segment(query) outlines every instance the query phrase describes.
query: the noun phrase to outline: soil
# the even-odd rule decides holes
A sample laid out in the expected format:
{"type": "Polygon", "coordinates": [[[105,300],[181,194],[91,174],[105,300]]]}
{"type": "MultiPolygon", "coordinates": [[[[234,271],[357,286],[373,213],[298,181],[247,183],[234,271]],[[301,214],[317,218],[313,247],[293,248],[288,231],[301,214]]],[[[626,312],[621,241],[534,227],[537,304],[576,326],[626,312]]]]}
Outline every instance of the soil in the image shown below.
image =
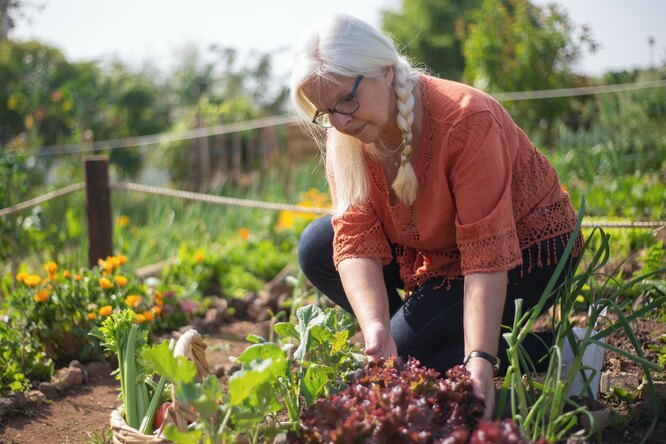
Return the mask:
{"type": "MultiPolygon", "coordinates": [[[[15,444],[86,443],[92,433],[101,436],[108,423],[111,411],[119,405],[118,394],[119,383],[112,377],[108,376],[92,380],[72,390],[65,396],[48,403],[17,412],[11,416],[0,418],[0,443],[15,444]]],[[[639,443],[649,426],[652,414],[645,401],[628,402],[611,395],[602,395],[599,400],[600,406],[611,410],[611,425],[604,430],[599,442],[614,444],[639,443]]],[[[228,370],[233,366],[230,357],[239,355],[247,346],[246,335],[253,333],[267,338],[271,329],[269,321],[260,323],[236,322],[222,326],[214,333],[205,337],[208,346],[207,355],[211,368],[228,370]]],[[[638,321],[633,328],[641,344],[657,343],[660,336],[666,332],[666,325],[662,320],[647,320],[638,321]]],[[[614,353],[607,353],[603,371],[619,374],[642,375],[641,369],[622,356],[614,353]]],[[[648,443],[666,443],[666,421],[661,419],[648,443]]],[[[629,350],[627,337],[617,334],[607,339],[614,345],[629,350]]],[[[649,360],[656,361],[656,353],[644,347],[644,352],[649,360]]],[[[660,397],[662,406],[666,404],[666,392],[662,385],[660,397]]]]}

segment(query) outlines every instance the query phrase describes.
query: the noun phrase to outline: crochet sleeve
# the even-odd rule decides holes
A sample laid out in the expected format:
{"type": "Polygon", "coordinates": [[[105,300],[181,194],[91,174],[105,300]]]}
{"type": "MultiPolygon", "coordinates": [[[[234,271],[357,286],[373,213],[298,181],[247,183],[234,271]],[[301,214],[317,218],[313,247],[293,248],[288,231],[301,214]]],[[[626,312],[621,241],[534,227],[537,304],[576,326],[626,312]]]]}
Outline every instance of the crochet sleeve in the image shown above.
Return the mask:
{"type": "Polygon", "coordinates": [[[511,187],[512,167],[517,148],[510,145],[501,125],[489,111],[482,111],[470,115],[458,122],[450,132],[449,147],[448,173],[456,207],[456,241],[461,257],[461,270],[463,275],[475,273],[493,273],[508,270],[522,263],[522,256],[520,251],[512,205],[511,187]]]}
{"type": "MultiPolygon", "coordinates": [[[[348,208],[341,214],[334,214],[332,218],[334,233],[333,258],[336,269],[342,260],[350,258],[365,258],[380,259],[385,266],[393,260],[390,246],[385,234],[380,220],[372,205],[368,203],[348,208]]],[[[333,202],[333,209],[337,207],[335,192],[335,181],[329,165],[327,165],[327,176],[333,202]]]]}

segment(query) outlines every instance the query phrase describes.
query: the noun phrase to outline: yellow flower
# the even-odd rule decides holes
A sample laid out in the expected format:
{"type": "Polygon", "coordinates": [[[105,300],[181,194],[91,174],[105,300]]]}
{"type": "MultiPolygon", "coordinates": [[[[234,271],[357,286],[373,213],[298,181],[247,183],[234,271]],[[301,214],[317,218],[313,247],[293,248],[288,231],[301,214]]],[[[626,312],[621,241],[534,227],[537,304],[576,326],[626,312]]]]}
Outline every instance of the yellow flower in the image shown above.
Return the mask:
{"type": "Polygon", "coordinates": [[[238,233],[241,238],[245,240],[248,240],[250,236],[250,231],[246,228],[241,228],[238,233]]]}
{"type": "Polygon", "coordinates": [[[99,315],[105,317],[109,316],[112,312],[113,310],[112,306],[108,305],[105,305],[98,310],[99,315]]]}
{"type": "Polygon", "coordinates": [[[123,255],[120,255],[116,256],[116,259],[119,264],[119,265],[123,265],[127,263],[128,259],[127,256],[123,255]]]}
{"type": "Polygon", "coordinates": [[[142,299],[141,296],[134,294],[127,296],[124,301],[126,305],[132,308],[133,308],[140,304],[142,299]]]}
{"type": "Polygon", "coordinates": [[[46,302],[49,298],[49,291],[45,289],[43,289],[38,291],[34,297],[34,301],[41,303],[46,302]]]}
{"type": "Polygon", "coordinates": [[[145,322],[149,322],[153,321],[154,317],[154,313],[152,311],[148,310],[146,310],[140,315],[144,317],[145,322]]]}
{"type": "Polygon", "coordinates": [[[124,287],[128,282],[128,278],[125,277],[121,275],[119,275],[114,277],[114,280],[119,287],[124,287]]]}
{"type": "Polygon", "coordinates": [[[62,272],[64,278],[70,278],[71,276],[71,274],[69,270],[64,270],[63,273],[62,272]]]}
{"type": "Polygon", "coordinates": [[[49,275],[53,275],[57,272],[58,268],[58,266],[54,261],[50,261],[45,264],[44,263],[44,268],[47,272],[49,275]]]}
{"type": "Polygon", "coordinates": [[[24,272],[18,272],[15,277],[17,281],[22,283],[29,275],[28,273],[24,272]]]}
{"type": "Polygon", "coordinates": [[[576,302],[581,303],[585,302],[585,297],[582,295],[578,295],[576,298],[576,302]]]}
{"type": "Polygon", "coordinates": [[[205,257],[205,255],[203,252],[199,251],[198,251],[194,253],[193,258],[196,263],[200,263],[204,261],[205,257]]]}
{"type": "Polygon", "coordinates": [[[87,318],[89,321],[93,321],[96,320],[97,316],[96,313],[92,312],[88,312],[90,313],[87,313],[87,318]]]}
{"type": "Polygon", "coordinates": [[[103,269],[105,274],[111,273],[113,271],[114,267],[112,262],[108,260],[110,258],[107,258],[107,260],[99,259],[98,260],[98,266],[103,269]]]}
{"type": "Polygon", "coordinates": [[[116,221],[116,226],[121,229],[131,224],[131,219],[126,215],[119,215],[116,221]]]}
{"type": "Polygon", "coordinates": [[[154,315],[158,316],[162,313],[162,309],[161,306],[157,305],[151,308],[151,312],[152,311],[154,315]]]}
{"type": "Polygon", "coordinates": [[[136,314],[135,317],[135,322],[139,324],[143,323],[147,320],[146,319],[142,314],[136,314]]]}
{"type": "Polygon", "coordinates": [[[35,274],[31,274],[23,278],[23,283],[29,286],[30,287],[35,287],[40,284],[42,280],[40,276],[35,274]]]}
{"type": "Polygon", "coordinates": [[[116,269],[120,267],[121,266],[120,259],[116,256],[109,256],[111,257],[107,257],[106,261],[111,263],[113,269],[116,269]]]}
{"type": "Polygon", "coordinates": [[[113,284],[108,278],[100,278],[99,281],[100,286],[105,290],[108,289],[113,288],[114,285],[113,284]]]}
{"type": "Polygon", "coordinates": [[[83,277],[79,274],[74,274],[73,279],[76,281],[80,281],[82,278],[83,277]]]}

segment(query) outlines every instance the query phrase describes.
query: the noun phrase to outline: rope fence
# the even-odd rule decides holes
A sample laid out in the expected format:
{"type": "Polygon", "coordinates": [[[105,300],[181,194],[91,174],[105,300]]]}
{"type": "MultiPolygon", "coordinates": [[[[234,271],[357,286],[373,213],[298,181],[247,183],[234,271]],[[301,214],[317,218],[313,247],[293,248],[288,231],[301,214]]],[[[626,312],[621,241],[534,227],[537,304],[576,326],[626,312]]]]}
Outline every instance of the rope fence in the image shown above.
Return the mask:
{"type": "Polygon", "coordinates": [[[12,214],[35,206],[48,201],[85,188],[85,183],[81,182],[82,183],[73,184],[58,190],[53,191],[29,200],[0,210],[0,217],[4,217],[12,214]]]}
{"type": "MultiPolygon", "coordinates": [[[[227,134],[243,131],[254,130],[281,125],[291,125],[299,123],[299,119],[293,115],[280,115],[235,123],[223,124],[181,131],[100,141],[33,147],[37,157],[71,154],[81,154],[109,150],[123,149],[142,146],[196,139],[227,134]]],[[[528,91],[489,93],[496,99],[500,101],[513,101],[571,97],[623,92],[662,87],[666,87],[666,80],[655,80],[642,82],[621,84],[589,86],[583,87],[528,91]]]]}
{"type": "MultiPolygon", "coordinates": [[[[109,189],[140,192],[150,194],[220,205],[225,205],[279,211],[287,211],[318,214],[324,215],[331,214],[331,210],[329,209],[263,201],[228,197],[146,185],[127,182],[109,183],[109,189]]],[[[37,205],[85,188],[85,183],[80,182],[29,200],[0,210],[0,217],[4,217],[37,205]]],[[[586,228],[600,227],[606,228],[660,229],[666,226],[666,221],[608,221],[601,220],[589,222],[584,221],[581,225],[586,228]]]]}
{"type": "Polygon", "coordinates": [[[323,208],[308,207],[288,204],[276,203],[245,199],[227,197],[186,191],[145,185],[125,182],[110,184],[111,189],[134,191],[164,196],[181,198],[187,200],[223,205],[227,205],[281,211],[288,211],[321,214],[330,214],[331,210],[323,208]]]}

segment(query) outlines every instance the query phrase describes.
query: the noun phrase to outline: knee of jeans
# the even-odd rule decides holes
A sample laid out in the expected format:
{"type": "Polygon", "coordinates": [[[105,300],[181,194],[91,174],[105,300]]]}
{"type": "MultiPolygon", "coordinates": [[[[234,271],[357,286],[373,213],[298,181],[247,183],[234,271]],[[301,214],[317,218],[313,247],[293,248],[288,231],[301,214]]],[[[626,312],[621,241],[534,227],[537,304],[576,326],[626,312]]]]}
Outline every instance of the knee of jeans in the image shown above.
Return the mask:
{"type": "Polygon", "coordinates": [[[322,254],[324,252],[328,252],[331,257],[329,262],[332,262],[332,228],[330,224],[330,217],[324,217],[313,222],[305,228],[300,237],[297,250],[299,265],[306,276],[309,276],[319,267],[326,258],[326,253],[322,254]],[[330,229],[331,234],[327,233],[330,229]]]}

